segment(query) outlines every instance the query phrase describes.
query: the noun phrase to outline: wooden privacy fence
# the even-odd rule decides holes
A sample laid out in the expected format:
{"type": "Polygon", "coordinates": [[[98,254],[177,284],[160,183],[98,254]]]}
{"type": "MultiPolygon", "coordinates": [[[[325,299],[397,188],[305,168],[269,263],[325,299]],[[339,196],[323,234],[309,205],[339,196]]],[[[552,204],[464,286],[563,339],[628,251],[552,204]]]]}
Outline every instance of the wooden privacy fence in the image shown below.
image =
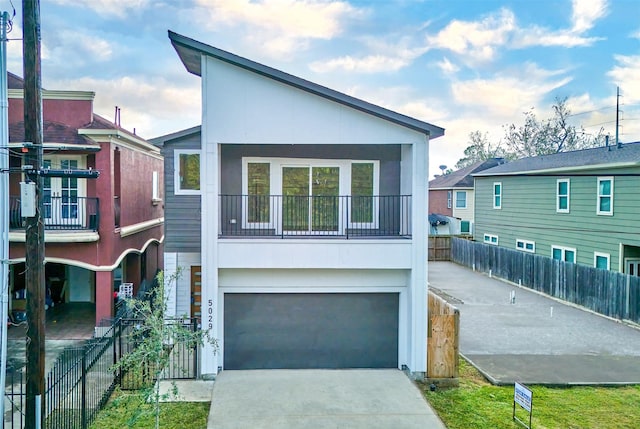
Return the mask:
{"type": "Polygon", "coordinates": [[[459,373],[459,331],[460,315],[458,309],[432,292],[428,293],[428,322],[427,355],[427,381],[438,384],[457,385],[459,373]]]}
{"type": "Polygon", "coordinates": [[[495,276],[546,294],[587,308],[598,313],[617,319],[640,323],[640,277],[557,260],[539,255],[457,238],[452,238],[452,261],[484,273],[490,273],[495,276]]]}
{"type": "Polygon", "coordinates": [[[428,261],[449,261],[451,258],[451,236],[428,236],[428,261]]]}

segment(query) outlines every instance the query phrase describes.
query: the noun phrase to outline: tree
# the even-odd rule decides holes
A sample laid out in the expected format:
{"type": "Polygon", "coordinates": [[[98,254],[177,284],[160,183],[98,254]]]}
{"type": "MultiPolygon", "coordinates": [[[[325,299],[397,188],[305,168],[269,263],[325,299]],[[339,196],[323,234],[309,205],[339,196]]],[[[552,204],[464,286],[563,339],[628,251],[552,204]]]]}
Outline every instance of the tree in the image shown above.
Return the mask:
{"type": "Polygon", "coordinates": [[[552,106],[553,112],[553,117],[539,122],[533,109],[523,113],[525,117],[523,125],[517,126],[513,124],[504,127],[505,131],[504,142],[507,152],[517,158],[537,156],[589,148],[601,145],[603,140],[602,129],[597,136],[591,136],[585,133],[582,127],[578,128],[568,122],[571,112],[567,106],[567,98],[560,99],[556,98],[556,103],[552,106]]]}
{"type": "MultiPolygon", "coordinates": [[[[132,332],[130,340],[137,345],[132,351],[124,355],[117,363],[112,366],[112,370],[126,372],[143,381],[142,393],[146,401],[152,403],[155,415],[155,427],[159,429],[160,400],[164,398],[159,389],[159,377],[161,372],[169,364],[171,347],[174,343],[178,343],[188,348],[201,346],[206,342],[212,343],[217,350],[217,341],[209,337],[208,331],[198,330],[194,331],[180,319],[174,320],[165,318],[167,302],[164,273],[160,271],[156,277],[156,284],[147,294],[147,299],[129,298],[125,300],[127,306],[131,311],[135,319],[140,321],[132,332]]],[[[171,287],[182,274],[179,268],[167,281],[166,286],[171,287]]],[[[177,388],[173,385],[173,394],[177,395],[177,388]]]]}
{"type": "Polygon", "coordinates": [[[469,136],[470,145],[465,149],[464,154],[465,156],[458,161],[455,166],[456,169],[464,168],[478,161],[484,161],[492,158],[505,156],[500,144],[494,146],[488,139],[487,133],[483,134],[478,130],[470,133],[469,136]]]}

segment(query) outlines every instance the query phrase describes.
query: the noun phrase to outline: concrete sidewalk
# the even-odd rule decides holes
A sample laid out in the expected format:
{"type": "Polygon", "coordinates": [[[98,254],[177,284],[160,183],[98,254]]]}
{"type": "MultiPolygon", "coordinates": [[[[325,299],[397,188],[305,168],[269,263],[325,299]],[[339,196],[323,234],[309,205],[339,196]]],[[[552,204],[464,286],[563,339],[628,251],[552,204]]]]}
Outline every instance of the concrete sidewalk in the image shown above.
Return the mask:
{"type": "Polygon", "coordinates": [[[599,385],[640,384],[640,330],[559,301],[493,278],[449,262],[429,262],[429,283],[432,291],[449,296],[451,301],[460,311],[460,352],[495,384],[511,384],[515,381],[532,384],[567,385],[599,385]],[[515,304],[510,303],[510,295],[514,290],[516,295],[515,304]]]}
{"type": "Polygon", "coordinates": [[[213,397],[208,427],[220,429],[242,428],[289,429],[298,428],[321,429],[327,428],[372,429],[378,428],[411,429],[444,429],[445,427],[414,384],[404,373],[398,370],[276,370],[224,371],[219,374],[214,384],[213,397]]]}

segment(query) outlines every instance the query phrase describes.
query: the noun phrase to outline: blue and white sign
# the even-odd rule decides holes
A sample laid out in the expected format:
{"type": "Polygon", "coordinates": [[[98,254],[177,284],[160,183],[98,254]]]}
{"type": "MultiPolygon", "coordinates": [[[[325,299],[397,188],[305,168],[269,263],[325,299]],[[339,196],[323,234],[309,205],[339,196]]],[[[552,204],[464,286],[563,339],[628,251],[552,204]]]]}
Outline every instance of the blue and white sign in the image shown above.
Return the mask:
{"type": "Polygon", "coordinates": [[[515,382],[514,395],[514,401],[518,404],[523,408],[529,412],[531,412],[532,406],[532,391],[524,385],[517,382],[515,382]]]}

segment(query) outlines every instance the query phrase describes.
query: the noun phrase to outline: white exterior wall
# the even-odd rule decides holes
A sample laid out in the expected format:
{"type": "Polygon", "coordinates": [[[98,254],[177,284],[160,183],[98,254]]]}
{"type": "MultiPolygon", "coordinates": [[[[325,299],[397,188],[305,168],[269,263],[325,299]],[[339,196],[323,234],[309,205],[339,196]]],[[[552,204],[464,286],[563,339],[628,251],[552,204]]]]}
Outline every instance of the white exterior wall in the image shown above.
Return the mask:
{"type": "Polygon", "coordinates": [[[200,253],[164,253],[164,260],[165,296],[167,300],[167,315],[170,317],[178,317],[186,315],[191,317],[191,267],[201,265],[201,257],[200,253]],[[181,272],[172,283],[170,280],[175,276],[179,268],[181,272]]]}
{"type": "MultiPolygon", "coordinates": [[[[428,140],[424,134],[369,115],[309,93],[210,58],[202,59],[203,112],[201,169],[202,211],[203,327],[224,346],[223,319],[224,293],[228,291],[261,292],[266,291],[363,292],[379,291],[399,292],[400,298],[399,365],[418,373],[426,371],[426,336],[427,318],[426,295],[427,227],[428,140]],[[411,205],[413,238],[409,240],[304,240],[298,239],[268,240],[222,240],[218,238],[219,217],[218,200],[220,185],[220,169],[219,148],[223,144],[402,144],[401,193],[413,195],[411,205]],[[290,284],[299,270],[322,270],[322,277],[341,280],[330,285],[290,284]],[[269,278],[240,287],[227,283],[247,269],[269,270],[269,278]],[[376,282],[381,269],[401,274],[406,283],[379,286],[376,282]],[[352,283],[355,268],[360,275],[358,287],[352,283]],[[212,315],[212,324],[208,320],[208,314],[212,315]],[[274,287],[268,285],[288,285],[274,287]]],[[[217,353],[207,344],[202,352],[202,374],[216,374],[223,365],[223,349],[217,353]]]]}

